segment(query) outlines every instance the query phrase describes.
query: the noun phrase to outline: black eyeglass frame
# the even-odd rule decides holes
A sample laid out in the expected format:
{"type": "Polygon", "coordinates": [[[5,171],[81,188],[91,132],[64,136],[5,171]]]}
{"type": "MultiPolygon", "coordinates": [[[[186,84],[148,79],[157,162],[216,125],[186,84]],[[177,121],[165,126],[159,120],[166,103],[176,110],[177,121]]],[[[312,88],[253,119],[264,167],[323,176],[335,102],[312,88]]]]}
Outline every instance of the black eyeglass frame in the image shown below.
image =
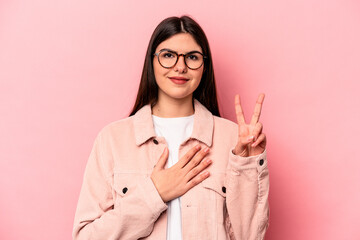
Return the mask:
{"type": "Polygon", "coordinates": [[[157,53],[152,54],[155,56],[157,56],[159,64],[163,67],[168,69],[174,67],[177,63],[179,59],[180,56],[183,56],[184,58],[184,62],[186,66],[190,69],[195,70],[199,69],[200,67],[204,65],[204,62],[207,57],[207,56],[198,51],[192,51],[185,54],[179,54],[176,52],[172,50],[168,49],[162,49],[157,53]],[[173,53],[177,56],[177,58],[175,62],[172,66],[168,67],[163,66],[160,61],[159,57],[160,53],[165,52],[163,51],[167,51],[173,53]],[[202,55],[203,59],[202,63],[199,67],[195,68],[192,68],[187,65],[186,58],[189,54],[190,55],[194,53],[198,53],[202,55]]]}

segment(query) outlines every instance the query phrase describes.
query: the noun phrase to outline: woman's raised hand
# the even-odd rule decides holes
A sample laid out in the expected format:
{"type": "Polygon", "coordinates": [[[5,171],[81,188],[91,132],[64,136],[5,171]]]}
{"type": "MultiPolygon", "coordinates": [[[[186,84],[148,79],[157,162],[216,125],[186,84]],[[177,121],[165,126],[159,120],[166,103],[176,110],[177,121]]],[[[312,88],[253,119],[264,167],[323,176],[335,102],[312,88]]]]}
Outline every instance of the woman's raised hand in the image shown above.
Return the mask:
{"type": "Polygon", "coordinates": [[[238,141],[233,152],[237,155],[244,157],[252,156],[260,154],[265,150],[266,144],[266,135],[262,132],[263,126],[259,121],[261,110],[265,95],[261,93],[258,97],[255,107],[253,115],[249,124],[246,123],[240,101],[240,96],[237,94],[235,97],[235,109],[238,125],[238,141]]]}
{"type": "Polygon", "coordinates": [[[159,194],[164,202],[167,202],[185,194],[189,190],[201,182],[211,174],[207,171],[201,172],[206,168],[213,162],[209,158],[204,159],[208,153],[210,149],[206,147],[202,149],[199,144],[191,149],[175,164],[172,167],[165,169],[165,166],[169,155],[169,151],[167,147],[164,150],[158,162],[154,168],[152,173],[151,178],[159,194]]]}

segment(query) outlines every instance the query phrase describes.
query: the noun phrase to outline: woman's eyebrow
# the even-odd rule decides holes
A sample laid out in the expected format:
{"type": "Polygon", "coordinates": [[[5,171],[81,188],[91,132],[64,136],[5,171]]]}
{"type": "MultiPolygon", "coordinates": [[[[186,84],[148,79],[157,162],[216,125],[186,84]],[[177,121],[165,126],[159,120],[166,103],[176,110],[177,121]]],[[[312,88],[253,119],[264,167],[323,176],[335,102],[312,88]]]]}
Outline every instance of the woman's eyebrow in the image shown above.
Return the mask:
{"type": "Polygon", "coordinates": [[[166,50],[172,52],[176,52],[177,54],[177,52],[171,49],[167,48],[162,48],[164,49],[160,49],[159,51],[162,51],[166,50]]]}
{"type": "MultiPolygon", "coordinates": [[[[172,52],[179,54],[178,53],[178,52],[174,50],[168,48],[164,48],[158,51],[162,51],[165,50],[172,52]]],[[[184,54],[192,53],[193,52],[197,52],[201,53],[201,51],[196,50],[192,50],[184,54]]]]}

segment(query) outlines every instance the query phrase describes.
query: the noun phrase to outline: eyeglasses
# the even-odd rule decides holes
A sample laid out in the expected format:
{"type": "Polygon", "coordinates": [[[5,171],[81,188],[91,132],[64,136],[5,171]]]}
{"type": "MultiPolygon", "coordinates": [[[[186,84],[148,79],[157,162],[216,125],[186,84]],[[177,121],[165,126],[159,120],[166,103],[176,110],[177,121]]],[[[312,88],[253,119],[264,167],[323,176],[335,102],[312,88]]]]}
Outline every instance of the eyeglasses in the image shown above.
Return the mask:
{"type": "Polygon", "coordinates": [[[161,66],[165,68],[171,68],[176,65],[180,56],[184,56],[185,65],[190,69],[195,70],[199,68],[203,65],[204,61],[207,58],[203,54],[198,51],[192,51],[188,53],[184,54],[179,54],[174,51],[167,49],[162,49],[157,53],[153,54],[158,57],[158,60],[161,66]]]}

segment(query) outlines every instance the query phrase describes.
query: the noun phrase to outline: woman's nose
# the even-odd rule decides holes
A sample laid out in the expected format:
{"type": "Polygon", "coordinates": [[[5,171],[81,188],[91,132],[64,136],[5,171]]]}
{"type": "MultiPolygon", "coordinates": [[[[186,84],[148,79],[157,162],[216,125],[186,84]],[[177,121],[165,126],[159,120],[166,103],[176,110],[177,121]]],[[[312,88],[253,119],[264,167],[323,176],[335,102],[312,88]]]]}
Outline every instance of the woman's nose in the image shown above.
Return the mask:
{"type": "Polygon", "coordinates": [[[185,59],[183,55],[179,56],[178,60],[175,66],[174,65],[174,70],[177,71],[181,72],[185,72],[187,71],[187,67],[185,63],[185,59]]]}

